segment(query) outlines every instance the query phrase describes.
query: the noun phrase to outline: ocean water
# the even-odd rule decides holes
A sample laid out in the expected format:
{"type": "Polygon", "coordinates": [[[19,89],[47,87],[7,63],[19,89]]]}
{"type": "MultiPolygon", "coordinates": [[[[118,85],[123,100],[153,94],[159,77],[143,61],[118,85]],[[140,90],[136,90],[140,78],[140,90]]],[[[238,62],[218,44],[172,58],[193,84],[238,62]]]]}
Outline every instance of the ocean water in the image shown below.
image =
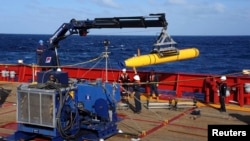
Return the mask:
{"type": "MultiPolygon", "coordinates": [[[[140,71],[154,69],[161,72],[179,72],[188,73],[211,74],[229,74],[241,72],[244,69],[250,69],[250,36],[171,36],[178,44],[179,49],[194,47],[198,49],[200,53],[198,57],[192,59],[166,63],[142,67],[136,69],[140,71]]],[[[58,52],[61,65],[77,65],[82,67],[97,68],[103,68],[107,66],[112,69],[122,69],[117,63],[137,54],[137,50],[140,49],[140,54],[147,54],[151,51],[153,43],[154,43],[157,37],[155,36],[111,36],[91,35],[84,37],[74,35],[62,40],[59,45],[58,52]],[[102,57],[102,60],[93,60],[102,55],[105,50],[103,42],[105,40],[109,40],[110,44],[108,47],[108,58],[102,57]]],[[[35,51],[36,48],[40,39],[47,41],[50,37],[50,35],[34,35],[12,34],[0,34],[0,64],[16,64],[18,59],[22,59],[25,64],[31,64],[36,62],[35,51]]]]}

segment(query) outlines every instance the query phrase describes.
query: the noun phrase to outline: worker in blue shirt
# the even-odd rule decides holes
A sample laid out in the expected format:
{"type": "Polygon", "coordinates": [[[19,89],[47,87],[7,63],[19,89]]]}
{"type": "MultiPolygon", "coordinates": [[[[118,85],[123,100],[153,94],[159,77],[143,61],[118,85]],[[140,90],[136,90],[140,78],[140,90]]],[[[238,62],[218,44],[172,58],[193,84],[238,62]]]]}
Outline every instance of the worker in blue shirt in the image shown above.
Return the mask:
{"type": "Polygon", "coordinates": [[[36,54],[37,58],[36,59],[37,64],[40,65],[40,63],[41,57],[43,53],[46,49],[46,45],[45,47],[44,42],[43,40],[39,40],[39,44],[37,48],[36,49],[36,54]]]}
{"type": "Polygon", "coordinates": [[[133,87],[133,91],[132,95],[134,96],[135,107],[135,111],[134,112],[138,114],[141,113],[142,108],[141,103],[140,94],[141,96],[140,87],[140,78],[138,74],[137,74],[133,77],[134,79],[133,87]]]}

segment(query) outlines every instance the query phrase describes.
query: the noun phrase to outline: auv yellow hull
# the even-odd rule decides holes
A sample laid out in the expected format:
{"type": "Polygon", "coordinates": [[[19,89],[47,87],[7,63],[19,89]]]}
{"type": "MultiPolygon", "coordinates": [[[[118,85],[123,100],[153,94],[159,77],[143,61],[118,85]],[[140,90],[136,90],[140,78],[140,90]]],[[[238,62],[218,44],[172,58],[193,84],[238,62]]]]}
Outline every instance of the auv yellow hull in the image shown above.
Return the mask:
{"type": "Polygon", "coordinates": [[[198,55],[199,57],[199,50],[195,48],[188,48],[186,49],[180,49],[178,55],[174,55],[170,56],[160,57],[158,53],[149,54],[138,56],[133,57],[129,58],[124,61],[124,65],[127,67],[139,67],[151,65],[157,64],[170,62],[177,61],[185,60],[197,57],[198,55]]]}

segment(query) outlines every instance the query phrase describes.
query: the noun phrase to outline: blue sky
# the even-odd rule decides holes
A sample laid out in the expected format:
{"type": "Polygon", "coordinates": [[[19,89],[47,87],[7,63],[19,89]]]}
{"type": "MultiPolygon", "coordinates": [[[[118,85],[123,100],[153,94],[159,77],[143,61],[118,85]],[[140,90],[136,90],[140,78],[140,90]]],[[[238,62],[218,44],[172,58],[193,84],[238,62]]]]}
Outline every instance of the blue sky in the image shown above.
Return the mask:
{"type": "MultiPolygon", "coordinates": [[[[59,27],[63,23],[68,22],[73,18],[80,20],[99,18],[103,17],[142,16],[147,16],[151,13],[165,13],[168,24],[168,33],[171,35],[250,35],[250,0],[7,0],[1,1],[0,12],[1,21],[0,24],[0,33],[31,34],[53,34],[59,27]]],[[[162,29],[159,28],[145,29],[118,29],[114,30],[102,29],[91,29],[89,34],[93,35],[100,34],[111,34],[115,35],[119,34],[136,35],[154,35],[162,29]]]]}

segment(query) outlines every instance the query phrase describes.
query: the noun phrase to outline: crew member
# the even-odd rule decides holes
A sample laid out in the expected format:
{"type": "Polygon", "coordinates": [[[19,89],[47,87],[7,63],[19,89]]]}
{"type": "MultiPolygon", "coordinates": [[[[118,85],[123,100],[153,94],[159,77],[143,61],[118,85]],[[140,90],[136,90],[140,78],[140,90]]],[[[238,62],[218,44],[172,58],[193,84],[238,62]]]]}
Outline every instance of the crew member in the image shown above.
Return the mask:
{"type": "Polygon", "coordinates": [[[153,96],[153,92],[155,94],[157,102],[159,100],[158,85],[159,79],[157,75],[156,75],[154,70],[152,69],[150,72],[150,74],[148,78],[148,80],[150,88],[150,94],[149,99],[153,96]]]}
{"type": "Polygon", "coordinates": [[[138,74],[137,74],[132,78],[134,78],[133,89],[132,95],[134,96],[135,110],[134,112],[138,114],[141,113],[141,109],[142,109],[141,105],[140,92],[140,78],[138,74]]]}
{"type": "Polygon", "coordinates": [[[227,89],[226,76],[221,76],[220,79],[221,81],[220,82],[216,81],[218,86],[219,92],[220,109],[218,109],[222,112],[226,112],[225,99],[227,91],[227,89]]]}
{"type": "Polygon", "coordinates": [[[36,49],[37,60],[36,60],[38,65],[40,65],[41,62],[40,62],[42,54],[46,49],[45,45],[44,44],[43,40],[39,40],[39,44],[37,48],[36,49]]]}
{"type": "Polygon", "coordinates": [[[123,100],[127,101],[129,88],[130,78],[127,72],[126,71],[125,67],[123,70],[122,68],[122,72],[119,76],[118,81],[121,85],[121,89],[122,87],[121,92],[122,100],[123,100]]]}
{"type": "Polygon", "coordinates": [[[53,74],[50,74],[49,76],[48,83],[58,83],[58,81],[53,74]]]}

